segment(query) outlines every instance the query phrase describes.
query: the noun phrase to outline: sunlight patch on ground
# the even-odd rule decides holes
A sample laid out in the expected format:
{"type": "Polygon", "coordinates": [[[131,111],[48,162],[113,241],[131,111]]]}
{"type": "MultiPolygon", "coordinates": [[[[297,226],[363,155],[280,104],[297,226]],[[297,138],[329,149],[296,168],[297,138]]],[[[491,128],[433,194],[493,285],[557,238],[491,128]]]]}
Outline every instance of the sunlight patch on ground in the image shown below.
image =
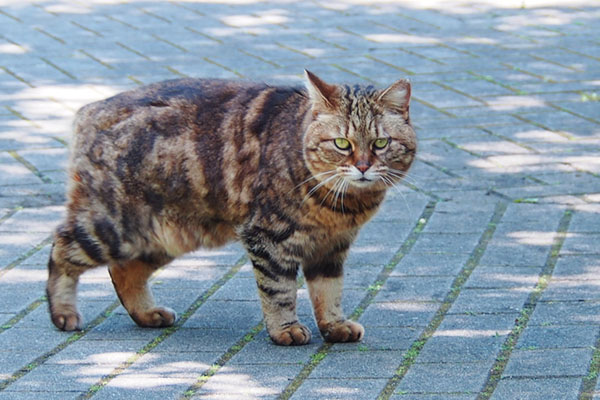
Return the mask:
{"type": "Polygon", "coordinates": [[[495,111],[508,111],[526,108],[541,107],[545,107],[546,103],[542,100],[538,98],[531,96],[501,96],[487,102],[490,108],[495,111]]]}
{"type": "Polygon", "coordinates": [[[221,20],[225,25],[237,27],[252,27],[260,25],[282,24],[290,21],[288,17],[281,15],[286,12],[283,10],[272,10],[272,11],[264,13],[260,15],[232,15],[221,18],[221,20]]]}
{"type": "Polygon", "coordinates": [[[439,39],[435,38],[419,36],[399,34],[369,34],[364,37],[371,41],[381,43],[399,43],[422,44],[436,44],[441,42],[439,39]]]}
{"type": "Polygon", "coordinates": [[[450,329],[448,330],[439,330],[435,332],[433,336],[440,337],[466,337],[470,338],[483,337],[494,337],[500,335],[508,335],[510,332],[510,330],[484,330],[462,329],[450,329]]]}
{"type": "Polygon", "coordinates": [[[25,270],[13,269],[6,274],[2,278],[2,283],[17,284],[29,283],[36,282],[45,282],[48,277],[48,273],[46,269],[36,270],[25,270]]]}
{"type": "Polygon", "coordinates": [[[508,236],[514,239],[521,244],[536,246],[550,246],[554,243],[555,232],[523,231],[509,233],[508,236]]]}

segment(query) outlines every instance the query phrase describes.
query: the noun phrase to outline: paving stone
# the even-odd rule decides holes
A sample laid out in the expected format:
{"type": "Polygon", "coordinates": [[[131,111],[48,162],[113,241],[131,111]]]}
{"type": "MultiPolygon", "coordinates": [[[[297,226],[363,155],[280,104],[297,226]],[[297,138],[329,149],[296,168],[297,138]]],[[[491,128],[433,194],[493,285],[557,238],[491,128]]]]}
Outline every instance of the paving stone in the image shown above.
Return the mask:
{"type": "Polygon", "coordinates": [[[529,291],[520,287],[515,288],[501,289],[495,289],[463,288],[449,310],[448,314],[491,313],[511,313],[520,312],[524,305],[529,295],[529,291]]]}
{"type": "Polygon", "coordinates": [[[472,400],[477,398],[477,394],[457,394],[453,393],[431,394],[416,394],[410,393],[400,392],[393,395],[389,399],[398,400],[472,400]]]}
{"type": "Polygon", "coordinates": [[[462,270],[470,255],[465,253],[460,254],[436,253],[417,253],[411,252],[401,260],[392,272],[390,276],[454,276],[462,270]]]}
{"type": "Polygon", "coordinates": [[[540,302],[537,305],[529,321],[529,325],[540,325],[544,326],[555,325],[574,324],[576,325],[583,324],[600,325],[600,303],[596,302],[540,302]]]}
{"type": "Polygon", "coordinates": [[[483,362],[478,362],[474,363],[437,363],[415,364],[411,367],[396,389],[400,392],[409,394],[414,392],[419,393],[425,391],[428,393],[469,392],[478,392],[487,378],[488,370],[491,363],[483,362]],[[427,382],[426,388],[423,387],[423,382],[427,382]]]}
{"type": "Polygon", "coordinates": [[[429,339],[419,354],[416,362],[431,363],[467,363],[481,361],[494,361],[502,345],[506,338],[506,335],[491,331],[485,332],[470,332],[466,330],[462,332],[455,331],[446,333],[442,330],[429,339]],[[444,348],[443,352],[439,351],[444,348]]]}
{"type": "Polygon", "coordinates": [[[522,333],[516,346],[517,349],[532,350],[543,349],[566,348],[591,348],[595,342],[595,336],[598,331],[598,327],[593,325],[578,325],[564,326],[557,325],[553,326],[528,326],[522,333]]]}
{"type": "Polygon", "coordinates": [[[433,316],[439,305],[435,303],[423,302],[382,302],[371,304],[364,313],[359,320],[364,326],[389,327],[411,327],[426,326],[433,316]]]}
{"type": "Polygon", "coordinates": [[[466,233],[462,234],[458,233],[450,233],[436,234],[432,233],[430,234],[422,234],[412,250],[417,253],[431,252],[457,254],[464,253],[471,253],[478,243],[481,234],[474,234],[466,233]]]}
{"type": "Polygon", "coordinates": [[[598,246],[600,238],[600,234],[594,233],[575,233],[571,234],[568,234],[561,249],[561,254],[600,254],[600,246],[598,246]]]}
{"type": "Polygon", "coordinates": [[[376,398],[381,391],[385,387],[386,379],[371,379],[373,378],[363,379],[359,378],[353,379],[330,379],[324,378],[320,379],[314,378],[309,378],[291,398],[295,400],[306,399],[317,400],[322,398],[343,400],[350,399],[355,399],[376,398]]]}
{"type": "Polygon", "coordinates": [[[591,255],[566,255],[558,258],[553,273],[553,278],[561,280],[581,280],[594,279],[599,276],[600,270],[600,260],[597,256],[591,255]]]}
{"type": "Polygon", "coordinates": [[[587,301],[600,300],[600,295],[597,290],[600,286],[600,279],[576,280],[566,280],[552,279],[542,296],[542,301],[587,301]]]}
{"type": "Polygon", "coordinates": [[[532,288],[539,282],[539,275],[541,272],[541,268],[531,267],[479,267],[474,270],[465,284],[464,288],[485,288],[489,289],[508,288],[532,288]]]}
{"type": "Polygon", "coordinates": [[[532,350],[516,350],[512,353],[509,361],[503,373],[503,376],[510,377],[535,377],[558,376],[583,376],[587,374],[587,370],[591,360],[593,350],[591,347],[583,349],[554,349],[532,350]]]}
{"type": "Polygon", "coordinates": [[[279,364],[279,365],[262,366],[250,365],[237,365],[225,366],[214,375],[200,390],[195,398],[203,399],[206,398],[258,398],[273,397],[282,392],[289,383],[288,376],[293,376],[301,371],[302,365],[298,364],[294,365],[279,364]]]}
{"type": "Polygon", "coordinates": [[[186,321],[185,326],[188,328],[221,329],[236,327],[246,327],[248,329],[258,324],[262,317],[260,305],[258,301],[231,301],[208,301],[193,315],[186,321]]]}
{"type": "Polygon", "coordinates": [[[450,290],[453,279],[452,277],[411,277],[405,276],[403,277],[390,277],[383,286],[375,299],[380,302],[397,301],[442,301],[450,290]]]}
{"type": "Polygon", "coordinates": [[[381,351],[362,351],[331,352],[312,372],[310,378],[326,378],[335,379],[344,378],[348,379],[365,378],[373,379],[382,378],[391,378],[396,368],[402,361],[404,352],[395,350],[381,351]]]}
{"type": "Polygon", "coordinates": [[[501,379],[496,389],[492,395],[491,399],[496,400],[517,400],[521,399],[536,400],[545,400],[551,398],[562,398],[566,399],[577,398],[581,382],[581,378],[560,378],[542,379],[501,379]]]}

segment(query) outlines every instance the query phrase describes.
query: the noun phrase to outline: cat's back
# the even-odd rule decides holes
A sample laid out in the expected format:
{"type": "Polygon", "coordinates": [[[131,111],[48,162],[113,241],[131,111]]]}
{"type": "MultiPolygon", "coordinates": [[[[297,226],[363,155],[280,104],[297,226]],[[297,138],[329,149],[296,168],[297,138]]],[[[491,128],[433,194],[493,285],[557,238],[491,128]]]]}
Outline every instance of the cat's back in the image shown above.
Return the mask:
{"type": "Polygon", "coordinates": [[[255,97],[268,88],[268,85],[237,81],[214,79],[199,79],[185,78],[159,82],[120,93],[112,97],[89,104],[83,107],[77,112],[74,122],[75,133],[90,133],[90,131],[106,132],[127,121],[133,119],[140,123],[149,120],[160,123],[160,118],[166,114],[186,118],[181,123],[194,124],[201,116],[203,123],[208,123],[207,119],[217,119],[222,116],[215,108],[231,102],[241,105],[255,97]]]}

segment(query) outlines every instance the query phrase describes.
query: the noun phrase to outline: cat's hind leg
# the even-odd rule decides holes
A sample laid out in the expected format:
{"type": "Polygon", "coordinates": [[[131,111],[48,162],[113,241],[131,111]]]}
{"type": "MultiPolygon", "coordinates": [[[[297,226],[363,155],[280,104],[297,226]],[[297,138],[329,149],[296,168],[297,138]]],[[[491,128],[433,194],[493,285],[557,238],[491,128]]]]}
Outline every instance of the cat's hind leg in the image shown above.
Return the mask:
{"type": "Polygon", "coordinates": [[[121,302],[131,317],[139,326],[146,327],[167,327],[173,325],[177,317],[175,311],[166,307],[157,307],[148,284],[148,280],[154,271],[158,268],[155,264],[140,260],[131,260],[126,262],[114,263],[109,264],[109,272],[114,286],[121,302]]]}
{"type": "Polygon", "coordinates": [[[82,329],[83,319],[77,308],[77,287],[80,275],[88,269],[93,268],[102,264],[101,254],[96,245],[82,228],[68,229],[62,226],[57,229],[48,264],[48,279],[46,287],[46,291],[51,319],[54,325],[61,330],[70,331],[82,329]]]}

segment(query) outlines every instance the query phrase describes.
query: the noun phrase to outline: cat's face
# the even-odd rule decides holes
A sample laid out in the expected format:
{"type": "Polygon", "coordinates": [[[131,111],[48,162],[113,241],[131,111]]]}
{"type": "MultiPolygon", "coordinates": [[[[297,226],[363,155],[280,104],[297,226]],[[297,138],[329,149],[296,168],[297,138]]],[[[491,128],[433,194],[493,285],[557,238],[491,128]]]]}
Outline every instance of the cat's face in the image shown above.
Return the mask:
{"type": "Polygon", "coordinates": [[[405,80],[398,81],[386,89],[380,91],[370,87],[333,86],[325,83],[311,73],[307,71],[307,86],[311,98],[314,120],[307,130],[304,141],[304,153],[307,164],[320,186],[329,187],[334,193],[361,190],[379,190],[394,185],[405,175],[414,159],[417,144],[415,133],[410,125],[409,116],[410,83],[405,80]]]}

